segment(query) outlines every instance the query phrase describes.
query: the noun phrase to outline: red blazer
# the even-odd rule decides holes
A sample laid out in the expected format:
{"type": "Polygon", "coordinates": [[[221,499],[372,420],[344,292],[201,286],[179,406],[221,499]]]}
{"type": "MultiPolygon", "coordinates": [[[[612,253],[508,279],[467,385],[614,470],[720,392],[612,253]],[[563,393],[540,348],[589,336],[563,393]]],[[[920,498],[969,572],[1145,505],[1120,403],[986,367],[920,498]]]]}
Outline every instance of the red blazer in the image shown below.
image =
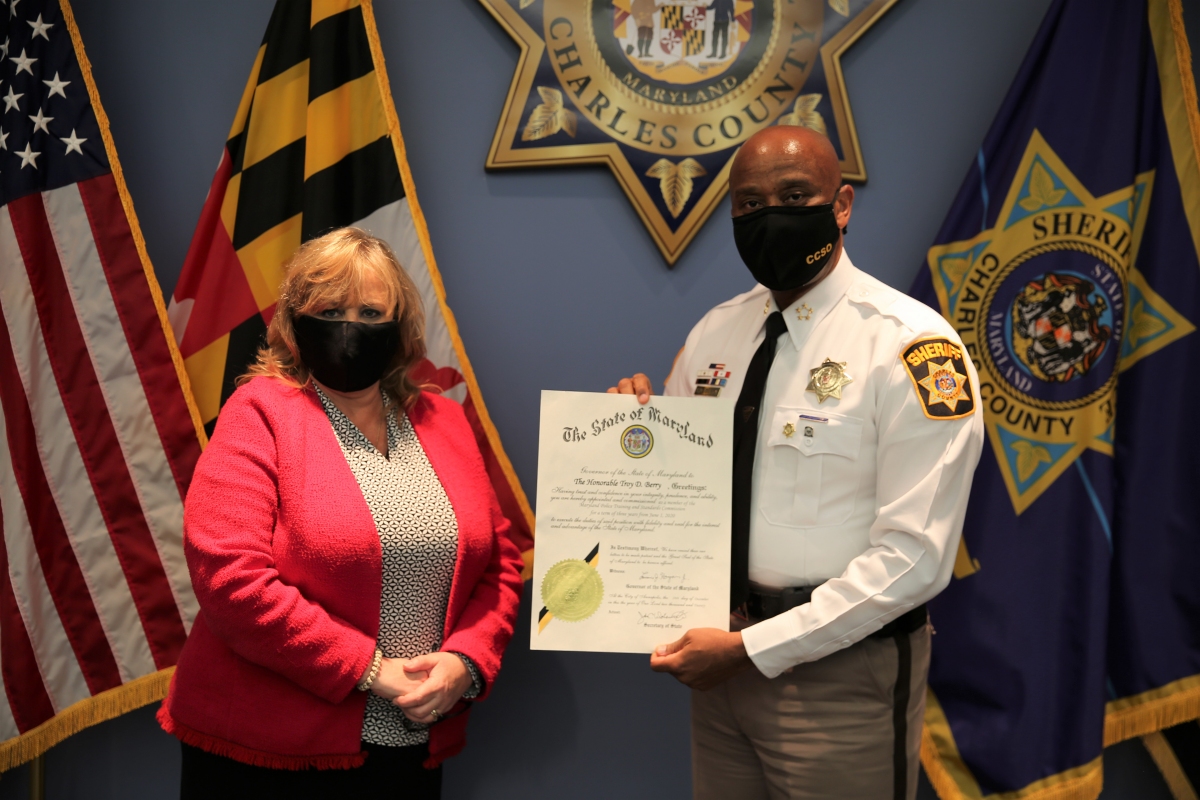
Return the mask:
{"type": "MultiPolygon", "coordinates": [[[[190,745],[247,763],[275,768],[346,768],[363,764],[360,740],[367,694],[354,689],[375,651],[381,604],[381,545],[374,521],[315,391],[295,389],[275,379],[258,377],[236,390],[222,411],[212,441],[199,460],[185,504],[185,552],[200,609],[158,717],[163,728],[190,745]]],[[[520,558],[489,481],[475,438],[459,403],[425,392],[408,412],[417,435],[448,496],[458,521],[459,545],[441,648],[470,656],[485,678],[484,698],[494,682],[514,626],[521,589],[520,558]]],[[[466,712],[431,726],[429,767],[460,751],[465,743],[466,712]]]]}

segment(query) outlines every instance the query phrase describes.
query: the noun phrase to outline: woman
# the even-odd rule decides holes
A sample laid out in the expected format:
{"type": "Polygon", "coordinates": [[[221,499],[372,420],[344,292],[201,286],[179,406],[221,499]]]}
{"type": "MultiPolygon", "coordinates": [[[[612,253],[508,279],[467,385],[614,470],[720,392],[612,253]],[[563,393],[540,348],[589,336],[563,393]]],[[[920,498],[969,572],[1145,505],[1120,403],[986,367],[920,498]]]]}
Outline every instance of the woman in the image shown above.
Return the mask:
{"type": "Polygon", "coordinates": [[[185,503],[185,549],[200,610],[158,718],[183,744],[182,798],[357,797],[438,798],[442,762],[463,748],[469,701],[487,696],[512,633],[521,587],[519,560],[461,405],[414,386],[409,373],[424,357],[424,321],[417,290],[385,243],[355,228],[337,230],[302,246],[290,262],[264,349],[225,406],[208,447],[199,462],[185,503]]]}

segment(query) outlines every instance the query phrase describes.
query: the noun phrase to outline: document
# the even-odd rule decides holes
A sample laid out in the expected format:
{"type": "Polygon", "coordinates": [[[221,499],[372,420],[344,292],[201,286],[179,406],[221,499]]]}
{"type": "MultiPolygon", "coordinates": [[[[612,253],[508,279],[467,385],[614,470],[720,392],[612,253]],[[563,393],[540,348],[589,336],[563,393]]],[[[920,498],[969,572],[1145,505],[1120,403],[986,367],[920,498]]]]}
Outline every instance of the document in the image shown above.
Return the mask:
{"type": "Polygon", "coordinates": [[[541,404],[531,638],[531,649],[647,653],[698,626],[728,630],[729,606],[733,403],[732,399],[653,397],[643,406],[631,395],[543,391],[541,404]]]}

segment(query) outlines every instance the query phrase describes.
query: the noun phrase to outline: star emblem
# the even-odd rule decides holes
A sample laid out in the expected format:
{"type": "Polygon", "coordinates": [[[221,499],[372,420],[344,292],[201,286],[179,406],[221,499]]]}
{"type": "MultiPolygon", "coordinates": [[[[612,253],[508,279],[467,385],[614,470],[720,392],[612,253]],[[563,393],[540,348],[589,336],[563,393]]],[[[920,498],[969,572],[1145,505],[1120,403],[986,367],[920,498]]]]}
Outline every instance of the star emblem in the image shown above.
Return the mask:
{"type": "Polygon", "coordinates": [[[783,432],[786,438],[792,438],[795,432],[795,427],[793,423],[789,422],[783,426],[783,432]]]}
{"type": "Polygon", "coordinates": [[[44,23],[40,13],[36,21],[26,21],[33,29],[31,39],[40,35],[49,42],[49,37],[47,33],[49,28],[54,27],[54,23],[44,23]]]}
{"type": "Polygon", "coordinates": [[[16,7],[20,0],[12,0],[9,4],[10,12],[10,17],[15,16],[16,11],[16,7]]]}
{"type": "Polygon", "coordinates": [[[64,86],[70,85],[71,81],[64,81],[60,80],[57,70],[52,81],[43,81],[49,88],[47,99],[57,94],[65,98],[64,86]]]}
{"type": "Polygon", "coordinates": [[[948,358],[945,363],[940,365],[930,361],[928,374],[917,382],[929,392],[928,406],[940,403],[948,407],[952,412],[956,414],[959,402],[968,400],[965,394],[965,387],[967,383],[967,376],[957,371],[952,360],[948,358]]]}
{"type": "Polygon", "coordinates": [[[0,149],[7,150],[7,146],[6,141],[9,134],[0,129],[0,149]]]}
{"type": "MultiPolygon", "coordinates": [[[[1135,364],[1195,332],[1196,325],[1158,293],[1134,256],[1152,227],[1145,225],[1153,203],[1174,201],[1169,193],[1158,201],[1153,170],[1133,176],[1131,183],[1098,196],[1073,172],[1039,131],[1032,131],[994,218],[994,225],[965,239],[932,246],[926,257],[941,313],[953,321],[965,351],[978,354],[979,386],[989,394],[980,409],[996,463],[1015,513],[1024,513],[1089,450],[1114,457],[1112,413],[1118,376],[1135,364]],[[1040,226],[1051,215],[1065,213],[1088,220],[1093,232],[1103,226],[1111,235],[1084,237],[1050,226],[1044,234],[1040,226]],[[1067,258],[1093,256],[1088,248],[1098,248],[1094,271],[1085,284],[1071,283],[1067,258]],[[1036,246],[1046,252],[1036,270],[1017,274],[1021,254],[1036,246]],[[1101,343],[1094,334],[1096,309],[1120,309],[1109,326],[1100,328],[1109,338],[1101,343]],[[1059,291],[1057,304],[1038,310],[1030,298],[1059,291]],[[1062,328],[1054,315],[1069,307],[1078,328],[1062,328]],[[1109,357],[1087,360],[1083,353],[1095,353],[1101,345],[1114,349],[1109,357]],[[1074,424],[1047,425],[1049,410],[1074,424]],[[1012,320],[1012,333],[994,327],[993,320],[1012,320]],[[1024,301],[1028,320],[1023,328],[1017,322],[1024,301]],[[990,293],[977,293],[970,288],[988,282],[990,293]],[[1139,321],[1144,331],[1155,330],[1151,339],[1138,336],[1139,321]]],[[[928,352],[928,359],[912,367],[928,365],[930,376],[942,373],[925,387],[919,375],[911,375],[930,415],[945,418],[968,413],[982,397],[972,397],[973,387],[964,384],[965,399],[957,400],[951,387],[958,376],[945,368],[945,352],[928,352]]],[[[1171,369],[1171,359],[1160,360],[1158,369],[1171,369]]],[[[954,358],[962,373],[968,371],[962,358],[954,358]]]]}
{"type": "Polygon", "coordinates": [[[796,309],[797,319],[801,321],[807,321],[811,319],[814,312],[814,309],[809,306],[804,302],[801,306],[796,309]]]}
{"type": "Polygon", "coordinates": [[[806,390],[815,392],[820,404],[830,397],[841,400],[841,392],[842,388],[853,382],[853,378],[845,372],[846,362],[836,362],[827,357],[819,367],[810,370],[810,380],[806,390]]]}
{"type": "Polygon", "coordinates": [[[522,50],[486,162],[488,169],[591,164],[606,165],[624,189],[666,262],[673,266],[726,194],[730,162],[744,140],[775,124],[805,126],[828,135],[839,155],[842,178],[865,181],[865,170],[840,67],[842,54],[895,3],[886,2],[849,4],[846,0],[805,0],[738,2],[727,42],[705,41],[705,5],[686,0],[658,2],[653,36],[643,37],[626,1],[602,4],[551,0],[479,0],[522,50]]]}
{"type": "Polygon", "coordinates": [[[34,132],[41,131],[48,133],[47,123],[55,118],[44,116],[43,110],[39,109],[37,115],[29,115],[29,117],[34,124],[34,132]]]}
{"type": "Polygon", "coordinates": [[[18,100],[23,97],[23,93],[14,93],[12,87],[10,86],[8,93],[3,99],[5,103],[5,113],[15,109],[19,110],[18,100]]]}
{"type": "Polygon", "coordinates": [[[36,158],[42,153],[31,150],[31,144],[27,143],[26,147],[24,151],[17,151],[14,153],[22,158],[21,168],[32,165],[35,170],[37,169],[36,158]]]}
{"type": "Polygon", "coordinates": [[[19,56],[9,58],[17,65],[15,74],[19,74],[21,71],[25,71],[32,75],[31,65],[39,59],[27,57],[23,48],[19,56]]]}
{"type": "Polygon", "coordinates": [[[74,128],[72,129],[70,137],[67,137],[60,139],[67,144],[65,155],[73,151],[82,155],[81,144],[87,140],[87,138],[77,138],[74,128]]]}

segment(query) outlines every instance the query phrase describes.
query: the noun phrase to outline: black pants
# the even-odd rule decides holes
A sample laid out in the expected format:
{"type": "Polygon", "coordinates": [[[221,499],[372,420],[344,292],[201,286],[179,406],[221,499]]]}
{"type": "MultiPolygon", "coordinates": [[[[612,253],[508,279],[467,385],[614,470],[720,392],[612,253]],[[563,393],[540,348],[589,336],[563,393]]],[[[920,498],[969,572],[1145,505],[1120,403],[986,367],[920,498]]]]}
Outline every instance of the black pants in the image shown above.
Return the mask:
{"type": "Polygon", "coordinates": [[[442,767],[427,771],[421,764],[428,754],[428,746],[393,747],[363,743],[363,747],[369,754],[363,767],[346,770],[280,770],[248,765],[183,744],[180,800],[336,800],[341,798],[425,800],[439,800],[441,792],[442,767]]]}

